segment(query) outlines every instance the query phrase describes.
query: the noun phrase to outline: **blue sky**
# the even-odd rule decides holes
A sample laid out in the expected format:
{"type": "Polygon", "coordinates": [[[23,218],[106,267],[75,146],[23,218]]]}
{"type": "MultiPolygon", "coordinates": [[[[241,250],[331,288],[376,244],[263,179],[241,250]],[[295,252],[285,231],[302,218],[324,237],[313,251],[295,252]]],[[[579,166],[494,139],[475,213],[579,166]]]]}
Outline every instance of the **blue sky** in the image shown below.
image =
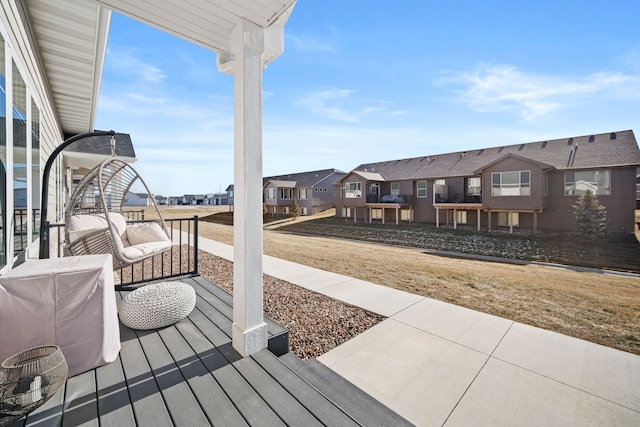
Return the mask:
{"type": "MultiPolygon", "coordinates": [[[[331,168],[348,171],[363,163],[630,129],[640,132],[640,2],[635,0],[583,1],[430,1],[298,0],[285,29],[285,52],[263,72],[263,172],[264,176],[331,168]]],[[[113,13],[95,128],[131,133],[138,160],[135,166],[154,193],[166,196],[217,192],[233,182],[233,78],[217,71],[214,53],[113,13]]]]}

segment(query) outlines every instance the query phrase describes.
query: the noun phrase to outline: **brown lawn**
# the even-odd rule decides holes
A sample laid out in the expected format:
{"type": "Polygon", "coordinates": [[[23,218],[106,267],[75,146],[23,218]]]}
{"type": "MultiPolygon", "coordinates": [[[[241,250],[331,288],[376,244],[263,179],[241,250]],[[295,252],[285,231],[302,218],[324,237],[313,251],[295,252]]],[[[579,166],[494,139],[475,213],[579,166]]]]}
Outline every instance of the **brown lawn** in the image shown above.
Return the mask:
{"type": "MultiPolygon", "coordinates": [[[[321,237],[300,236],[283,233],[276,230],[264,230],[264,253],[273,256],[425,296],[579,338],[640,355],[640,279],[593,273],[587,273],[535,265],[516,265],[449,258],[426,254],[419,250],[393,247],[321,237]]],[[[199,235],[232,245],[233,231],[231,226],[199,221],[199,235]]],[[[197,214],[202,217],[214,212],[228,211],[228,207],[163,207],[164,217],[188,217],[197,214]]]]}

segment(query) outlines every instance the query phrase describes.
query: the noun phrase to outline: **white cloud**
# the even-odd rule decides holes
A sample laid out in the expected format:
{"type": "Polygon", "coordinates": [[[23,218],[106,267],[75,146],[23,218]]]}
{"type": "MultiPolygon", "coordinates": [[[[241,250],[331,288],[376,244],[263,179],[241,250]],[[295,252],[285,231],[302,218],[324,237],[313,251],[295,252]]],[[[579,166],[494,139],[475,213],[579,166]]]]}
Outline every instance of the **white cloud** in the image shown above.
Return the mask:
{"type": "Polygon", "coordinates": [[[299,100],[300,104],[313,112],[327,117],[332,119],[350,122],[358,122],[358,116],[337,105],[338,101],[344,101],[350,97],[352,90],[333,88],[325,90],[311,93],[299,100]]]}
{"type": "Polygon", "coordinates": [[[119,72],[125,72],[132,76],[136,76],[144,81],[152,83],[160,83],[164,81],[167,76],[163,70],[151,64],[144,61],[139,55],[140,52],[136,49],[108,49],[105,63],[119,72]]]}
{"type": "Polygon", "coordinates": [[[604,94],[614,94],[631,86],[637,86],[640,80],[638,77],[614,72],[602,72],[576,77],[547,75],[525,72],[513,66],[503,65],[481,65],[474,70],[457,74],[437,80],[435,84],[439,86],[459,86],[458,99],[477,111],[490,113],[504,111],[512,111],[526,120],[531,120],[593,96],[604,94]]]}
{"type": "Polygon", "coordinates": [[[375,100],[367,99],[356,96],[354,91],[349,89],[329,88],[309,93],[298,100],[298,104],[306,108],[313,113],[335,120],[352,123],[360,122],[365,116],[385,111],[385,105],[390,103],[383,100],[375,100]]]}
{"type": "Polygon", "coordinates": [[[289,29],[285,32],[285,36],[288,41],[292,42],[295,48],[309,53],[332,52],[333,50],[333,44],[329,41],[334,39],[334,35],[311,36],[307,36],[296,34],[294,30],[289,29]]]}

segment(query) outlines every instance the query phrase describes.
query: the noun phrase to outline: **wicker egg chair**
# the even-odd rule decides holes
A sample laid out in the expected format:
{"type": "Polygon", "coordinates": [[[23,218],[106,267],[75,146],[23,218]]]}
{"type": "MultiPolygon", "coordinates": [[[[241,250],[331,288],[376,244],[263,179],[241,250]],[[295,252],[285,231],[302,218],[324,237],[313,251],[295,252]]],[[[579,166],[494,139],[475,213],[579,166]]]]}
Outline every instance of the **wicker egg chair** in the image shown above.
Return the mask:
{"type": "Polygon", "coordinates": [[[70,256],[111,253],[113,257],[114,270],[130,265],[170,249],[172,245],[165,223],[154,199],[146,184],[137,172],[127,163],[117,158],[109,158],[91,170],[76,187],[68,203],[65,219],[65,253],[70,256]],[[142,184],[148,195],[148,199],[156,211],[158,220],[132,224],[127,223],[123,215],[123,209],[128,193],[134,185],[142,184]]]}

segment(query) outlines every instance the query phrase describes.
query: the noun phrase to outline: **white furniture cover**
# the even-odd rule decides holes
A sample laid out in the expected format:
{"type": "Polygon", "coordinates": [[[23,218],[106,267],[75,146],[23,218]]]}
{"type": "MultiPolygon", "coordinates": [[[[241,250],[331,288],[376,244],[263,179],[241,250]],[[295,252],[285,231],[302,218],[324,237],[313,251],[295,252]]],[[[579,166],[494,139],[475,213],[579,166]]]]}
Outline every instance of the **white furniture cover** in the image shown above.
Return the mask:
{"type": "Polygon", "coordinates": [[[69,369],[68,375],[72,376],[116,360],[120,348],[120,338],[111,254],[46,259],[26,262],[0,277],[0,360],[19,352],[35,346],[54,344],[60,347],[67,361],[69,369]]]}

